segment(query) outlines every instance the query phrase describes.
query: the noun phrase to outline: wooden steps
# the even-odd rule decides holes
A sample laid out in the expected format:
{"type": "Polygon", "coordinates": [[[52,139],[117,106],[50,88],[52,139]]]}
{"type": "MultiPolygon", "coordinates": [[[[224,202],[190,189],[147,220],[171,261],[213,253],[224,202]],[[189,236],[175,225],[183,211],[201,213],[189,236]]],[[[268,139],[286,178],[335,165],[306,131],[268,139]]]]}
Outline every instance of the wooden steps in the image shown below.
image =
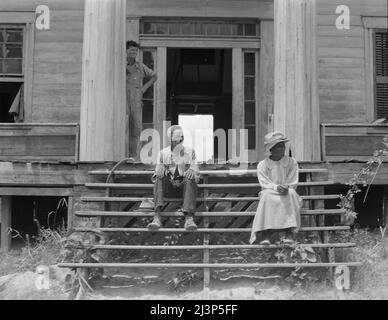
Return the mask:
{"type": "Polygon", "coordinates": [[[179,226],[183,221],[183,214],[176,209],[182,199],[172,198],[165,198],[166,206],[162,214],[164,227],[158,230],[150,230],[146,228],[147,220],[153,217],[153,210],[138,206],[147,203],[152,206],[153,202],[152,190],[153,186],[149,179],[154,171],[128,170],[116,170],[113,174],[108,170],[100,170],[90,171],[91,182],[84,184],[92,195],[85,194],[79,198],[87,206],[75,212],[75,216],[81,219],[95,219],[108,222],[105,226],[93,227],[80,226],[72,230],[83,233],[95,232],[107,234],[113,240],[119,237],[131,239],[130,243],[94,244],[88,249],[112,252],[118,250],[140,253],[152,250],[158,252],[172,254],[174,249],[184,253],[203,251],[203,262],[177,263],[136,262],[62,263],[58,266],[68,268],[198,268],[204,271],[204,289],[208,290],[210,281],[210,269],[221,268],[244,268],[248,269],[261,268],[332,268],[340,266],[356,267],[362,265],[358,262],[335,262],[334,251],[354,247],[355,243],[330,241],[330,234],[350,230],[349,226],[325,224],[325,217],[345,215],[345,210],[338,208],[334,209],[326,208],[326,201],[340,199],[340,194],[324,194],[325,187],[333,185],[333,181],[328,180],[323,177],[328,172],[326,168],[299,169],[301,180],[298,187],[302,192],[301,198],[305,201],[301,213],[304,224],[299,230],[305,234],[313,233],[313,240],[305,236],[306,241],[297,244],[298,247],[318,249],[328,254],[321,262],[285,263],[263,263],[254,261],[243,263],[226,263],[219,261],[211,264],[212,251],[233,250],[272,250],[297,247],[280,244],[263,245],[246,243],[258,201],[259,184],[251,178],[257,175],[256,169],[242,170],[201,170],[202,181],[198,185],[197,210],[195,217],[199,228],[195,231],[188,231],[179,226]],[[173,234],[181,240],[194,239],[204,239],[200,245],[193,240],[178,242],[158,242],[173,234]],[[216,235],[222,235],[222,239],[230,236],[233,241],[220,244],[216,235]],[[123,228],[115,225],[120,218],[127,224],[123,228]],[[97,190],[105,190],[105,196],[96,196],[97,190]],[[316,224],[310,225],[305,223],[313,219],[316,224]],[[136,242],[139,236],[142,242],[136,242]],[[119,182],[115,182],[115,178],[119,178],[119,182]],[[109,181],[101,182],[102,178],[109,181]],[[182,220],[169,219],[171,217],[182,220]]]}

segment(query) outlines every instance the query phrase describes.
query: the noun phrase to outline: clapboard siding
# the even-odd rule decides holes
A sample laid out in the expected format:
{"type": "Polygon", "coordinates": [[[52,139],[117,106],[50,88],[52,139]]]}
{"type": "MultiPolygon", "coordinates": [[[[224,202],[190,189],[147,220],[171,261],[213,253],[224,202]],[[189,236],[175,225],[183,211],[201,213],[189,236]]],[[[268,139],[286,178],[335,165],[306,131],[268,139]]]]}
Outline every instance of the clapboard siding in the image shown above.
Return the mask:
{"type": "Polygon", "coordinates": [[[317,42],[318,50],[318,76],[319,90],[320,112],[321,122],[367,122],[368,113],[365,89],[366,85],[365,78],[365,64],[364,31],[362,16],[383,16],[387,14],[387,4],[386,0],[343,0],[339,1],[333,0],[318,0],[317,12],[318,16],[317,42]],[[350,30],[338,30],[335,24],[338,16],[335,12],[338,5],[347,5],[350,10],[350,30]]]}
{"type": "Polygon", "coordinates": [[[127,14],[135,16],[160,16],[193,17],[220,17],[273,19],[274,15],[273,0],[202,0],[131,0],[127,2],[127,14]]]}
{"type": "Polygon", "coordinates": [[[34,61],[32,117],[32,122],[79,122],[81,97],[82,61],[83,31],[83,23],[84,17],[82,0],[74,1],[66,5],[62,4],[55,0],[50,0],[48,4],[50,8],[50,30],[46,31],[36,31],[35,38],[34,61]]]}

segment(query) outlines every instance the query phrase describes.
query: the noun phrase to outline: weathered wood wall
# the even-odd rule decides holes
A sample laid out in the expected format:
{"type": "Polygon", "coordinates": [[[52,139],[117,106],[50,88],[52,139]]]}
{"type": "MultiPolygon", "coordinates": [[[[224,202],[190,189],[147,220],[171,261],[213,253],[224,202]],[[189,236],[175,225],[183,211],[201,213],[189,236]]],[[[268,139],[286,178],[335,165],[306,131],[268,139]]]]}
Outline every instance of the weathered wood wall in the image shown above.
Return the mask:
{"type": "Polygon", "coordinates": [[[321,123],[330,122],[360,123],[368,120],[366,89],[364,38],[364,29],[361,16],[387,16],[387,0],[318,0],[317,10],[318,14],[317,42],[318,48],[318,81],[320,109],[321,123]],[[350,30],[337,30],[336,25],[336,20],[338,16],[335,9],[340,5],[347,5],[350,10],[350,30]]]}
{"type": "Polygon", "coordinates": [[[2,0],[0,4],[0,11],[26,11],[35,12],[37,5],[46,4],[50,10],[50,30],[34,30],[33,84],[32,101],[32,114],[26,114],[26,122],[39,122],[44,123],[53,122],[57,123],[78,122],[80,117],[82,56],[84,5],[84,0],[72,0],[68,1],[54,0],[41,1],[35,0],[2,0]]]}

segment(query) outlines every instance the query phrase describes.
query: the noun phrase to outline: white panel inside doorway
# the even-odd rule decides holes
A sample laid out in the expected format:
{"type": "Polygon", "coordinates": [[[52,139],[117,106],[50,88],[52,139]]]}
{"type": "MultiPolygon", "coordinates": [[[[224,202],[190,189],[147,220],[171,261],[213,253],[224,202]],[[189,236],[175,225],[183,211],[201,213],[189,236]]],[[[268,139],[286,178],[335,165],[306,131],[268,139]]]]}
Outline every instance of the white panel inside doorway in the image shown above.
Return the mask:
{"type": "Polygon", "coordinates": [[[214,155],[214,143],[213,134],[214,130],[213,125],[213,115],[194,115],[180,114],[178,118],[178,124],[183,127],[184,135],[184,145],[190,147],[194,149],[197,157],[197,161],[202,162],[206,162],[213,159],[214,155]]]}

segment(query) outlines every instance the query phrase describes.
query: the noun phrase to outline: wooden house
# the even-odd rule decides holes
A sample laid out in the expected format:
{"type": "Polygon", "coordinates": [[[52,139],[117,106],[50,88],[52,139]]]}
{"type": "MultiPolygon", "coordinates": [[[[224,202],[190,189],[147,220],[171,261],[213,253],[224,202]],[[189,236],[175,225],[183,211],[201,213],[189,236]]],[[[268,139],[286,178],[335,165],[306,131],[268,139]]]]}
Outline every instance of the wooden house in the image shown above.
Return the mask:
{"type": "MultiPolygon", "coordinates": [[[[89,0],[45,0],[48,11],[36,11],[40,0],[2,0],[0,5],[0,146],[1,248],[8,249],[11,241],[8,229],[17,219],[15,210],[24,198],[32,197],[39,203],[45,203],[52,197],[65,197],[68,201],[67,224],[75,223],[74,208],[80,205],[80,198],[89,193],[84,184],[95,180],[87,172],[102,169],[111,169],[115,163],[127,157],[128,144],[136,142],[126,139],[125,128],[132,125],[126,116],[125,44],[129,39],[139,42],[141,47],[139,59],[157,72],[158,80],[143,97],[142,127],[155,129],[163,135],[163,120],[178,124],[180,115],[208,115],[214,129],[247,129],[249,162],[251,168],[264,157],[263,136],[275,128],[283,131],[292,139],[292,153],[300,162],[303,169],[327,167],[329,177],[339,188],[357,172],[376,149],[381,148],[381,140],[388,132],[388,126],[385,122],[375,123],[377,119],[388,118],[388,55],[387,2],[383,0],[189,0],[89,0]],[[49,22],[47,28],[38,28],[36,21],[43,14],[49,22]],[[20,100],[13,115],[8,114],[18,95],[20,100]]],[[[386,207],[388,167],[384,162],[373,183],[378,189],[380,207],[386,207]]],[[[125,163],[127,170],[150,169],[151,165],[125,163]]],[[[203,165],[203,169],[217,169],[217,164],[203,165]]]]}

